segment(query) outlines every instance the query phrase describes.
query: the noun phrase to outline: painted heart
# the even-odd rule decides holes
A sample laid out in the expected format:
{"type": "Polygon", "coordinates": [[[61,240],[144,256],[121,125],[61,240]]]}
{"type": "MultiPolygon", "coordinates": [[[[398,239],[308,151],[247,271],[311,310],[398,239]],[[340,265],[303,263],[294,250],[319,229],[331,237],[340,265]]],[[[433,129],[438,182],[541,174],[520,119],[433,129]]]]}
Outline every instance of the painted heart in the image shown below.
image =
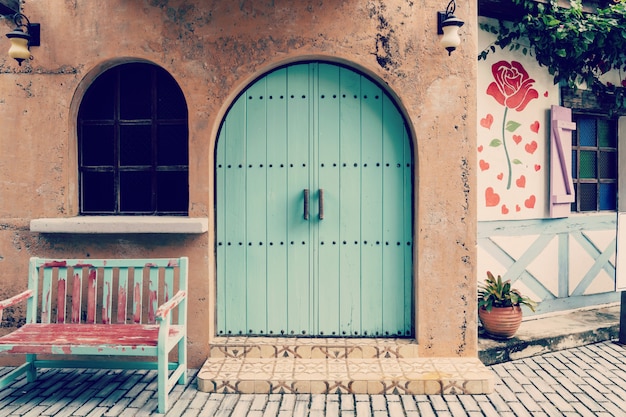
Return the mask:
{"type": "Polygon", "coordinates": [[[479,164],[481,171],[485,171],[485,170],[489,169],[490,166],[489,163],[481,159],[479,162],[479,164]]]}
{"type": "Polygon", "coordinates": [[[513,135],[513,141],[517,144],[519,144],[522,140],[522,136],[518,135],[513,135]]]}
{"type": "Polygon", "coordinates": [[[549,95],[548,91],[546,90],[544,93],[544,97],[546,97],[546,99],[549,95]]]}
{"type": "Polygon", "coordinates": [[[536,165],[535,163],[534,168],[536,172],[540,170],[541,169],[541,165],[537,164],[536,165]]]}
{"type": "Polygon", "coordinates": [[[521,208],[517,203],[515,209],[516,209],[516,213],[517,212],[521,211],[521,208]]]}
{"type": "Polygon", "coordinates": [[[532,154],[536,151],[537,147],[538,146],[536,141],[533,141],[528,144],[525,145],[525,149],[528,153],[532,154]]]}
{"type": "Polygon", "coordinates": [[[516,185],[520,188],[525,188],[526,179],[524,175],[521,175],[516,181],[516,185]]]}
{"type": "Polygon", "coordinates": [[[536,199],[534,195],[532,195],[527,199],[526,199],[524,203],[525,207],[530,209],[534,208],[536,200],[536,199]]]}
{"type": "Polygon", "coordinates": [[[477,148],[478,152],[482,152],[483,150],[483,145],[481,145],[477,148]]]}
{"type": "Polygon", "coordinates": [[[531,131],[535,133],[538,133],[540,127],[540,123],[537,121],[536,121],[532,123],[530,127],[531,131]]]}
{"type": "Polygon", "coordinates": [[[501,210],[502,214],[507,214],[509,213],[509,209],[505,206],[507,205],[502,205],[501,210]]]}
{"type": "Polygon", "coordinates": [[[486,206],[489,207],[493,207],[497,206],[500,200],[500,196],[496,193],[494,191],[492,187],[488,187],[485,191],[485,196],[486,206]]]}
{"type": "Polygon", "coordinates": [[[499,173],[497,176],[498,181],[499,180],[502,180],[503,178],[503,173],[499,173]]]}
{"type": "Polygon", "coordinates": [[[487,114],[485,117],[480,120],[480,122],[481,126],[487,128],[489,130],[494,120],[492,115],[491,114],[487,114]]]}

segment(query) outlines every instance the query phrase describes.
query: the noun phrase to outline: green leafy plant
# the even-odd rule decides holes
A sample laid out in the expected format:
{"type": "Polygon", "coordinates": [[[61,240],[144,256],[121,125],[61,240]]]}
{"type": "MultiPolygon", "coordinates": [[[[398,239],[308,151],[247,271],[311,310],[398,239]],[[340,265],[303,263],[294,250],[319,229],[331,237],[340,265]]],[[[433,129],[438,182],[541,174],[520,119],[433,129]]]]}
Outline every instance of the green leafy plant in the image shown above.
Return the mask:
{"type": "Polygon", "coordinates": [[[545,66],[554,78],[554,82],[574,88],[585,82],[598,95],[604,94],[614,97],[615,109],[626,110],[626,79],[622,73],[626,68],[626,6],[626,0],[614,0],[605,7],[590,11],[584,8],[581,0],[571,0],[566,7],[560,7],[558,0],[551,0],[547,3],[530,0],[510,0],[522,8],[522,12],[511,18],[510,22],[501,22],[497,25],[481,24],[481,29],[496,35],[496,41],[478,54],[478,60],[485,59],[489,53],[496,51],[496,47],[518,50],[523,54],[533,56],[540,65],[545,66]],[[618,71],[621,85],[601,82],[601,76],[611,70],[618,71]]]}
{"type": "Polygon", "coordinates": [[[521,305],[527,305],[533,312],[537,306],[537,303],[528,297],[523,295],[517,290],[512,288],[510,280],[504,281],[500,275],[496,277],[489,271],[487,271],[487,278],[484,285],[479,285],[478,296],[478,304],[479,308],[484,308],[488,311],[491,311],[493,307],[511,307],[521,305]]]}

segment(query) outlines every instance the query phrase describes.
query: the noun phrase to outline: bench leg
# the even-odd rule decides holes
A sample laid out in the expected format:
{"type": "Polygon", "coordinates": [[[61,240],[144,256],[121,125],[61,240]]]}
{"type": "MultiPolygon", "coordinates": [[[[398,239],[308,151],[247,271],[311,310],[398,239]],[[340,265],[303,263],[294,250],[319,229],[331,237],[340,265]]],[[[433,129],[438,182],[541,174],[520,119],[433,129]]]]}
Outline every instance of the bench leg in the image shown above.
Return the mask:
{"type": "Polygon", "coordinates": [[[26,357],[26,362],[28,365],[26,370],[27,374],[27,380],[28,382],[32,382],[36,380],[37,376],[37,370],[35,364],[36,359],[36,355],[34,354],[27,354],[26,357]]]}
{"type": "Polygon", "coordinates": [[[34,361],[37,355],[32,355],[28,354],[30,355],[26,355],[26,362],[0,378],[0,389],[5,387],[9,385],[16,379],[20,376],[25,373],[27,374],[27,381],[32,382],[36,379],[37,375],[36,366],[35,368],[34,361]]]}
{"type": "Polygon", "coordinates": [[[181,375],[178,380],[178,384],[185,385],[187,381],[187,338],[185,335],[178,343],[178,368],[182,367],[183,371],[181,375]]]}
{"type": "Polygon", "coordinates": [[[157,366],[157,381],[158,403],[158,412],[162,414],[166,414],[168,407],[168,394],[169,396],[168,381],[169,372],[168,365],[168,354],[166,350],[163,346],[159,345],[158,347],[157,366]]]}

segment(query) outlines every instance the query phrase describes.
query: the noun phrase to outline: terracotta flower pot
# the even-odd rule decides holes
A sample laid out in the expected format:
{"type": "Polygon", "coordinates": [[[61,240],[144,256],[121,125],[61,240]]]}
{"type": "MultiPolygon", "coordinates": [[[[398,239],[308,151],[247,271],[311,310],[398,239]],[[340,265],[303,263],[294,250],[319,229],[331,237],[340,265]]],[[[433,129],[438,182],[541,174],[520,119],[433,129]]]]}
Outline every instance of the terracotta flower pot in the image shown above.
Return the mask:
{"type": "Polygon", "coordinates": [[[485,332],[490,336],[497,339],[507,339],[513,337],[519,328],[522,320],[522,310],[520,306],[513,307],[493,307],[489,313],[485,308],[479,308],[479,317],[483,325],[485,332]]]}

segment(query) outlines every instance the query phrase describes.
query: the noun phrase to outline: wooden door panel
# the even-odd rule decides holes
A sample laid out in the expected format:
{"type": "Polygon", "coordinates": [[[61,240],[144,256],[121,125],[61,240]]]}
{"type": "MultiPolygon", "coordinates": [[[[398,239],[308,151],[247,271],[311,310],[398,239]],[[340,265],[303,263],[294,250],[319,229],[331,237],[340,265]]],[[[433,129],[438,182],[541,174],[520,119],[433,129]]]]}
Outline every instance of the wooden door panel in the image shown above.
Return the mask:
{"type": "Polygon", "coordinates": [[[246,146],[246,165],[242,165],[235,168],[245,170],[246,174],[245,198],[246,216],[246,255],[245,259],[246,271],[246,322],[241,324],[245,332],[257,334],[267,331],[266,314],[258,314],[267,311],[267,249],[269,245],[267,237],[267,138],[267,127],[266,118],[268,97],[267,99],[266,78],[252,85],[243,98],[246,104],[245,124],[246,128],[245,136],[246,146]]]}
{"type": "Polygon", "coordinates": [[[246,170],[235,168],[246,163],[245,141],[240,140],[245,137],[245,128],[238,120],[245,118],[245,102],[237,102],[230,111],[231,117],[227,119],[221,133],[222,148],[218,153],[218,159],[224,162],[217,164],[217,189],[223,192],[229,189],[228,198],[218,199],[217,203],[220,210],[221,218],[217,239],[217,259],[222,261],[222,269],[218,279],[218,297],[223,301],[219,307],[225,309],[219,319],[223,329],[232,329],[239,328],[246,319],[246,264],[240,260],[246,259],[246,214],[245,205],[246,170]]]}
{"type": "Polygon", "coordinates": [[[339,307],[340,311],[340,324],[341,334],[353,336],[362,334],[361,299],[361,267],[360,236],[361,213],[360,206],[360,185],[356,187],[352,184],[360,184],[360,129],[354,129],[354,121],[361,118],[360,102],[357,98],[361,96],[361,77],[353,71],[342,69],[340,76],[340,139],[339,160],[340,180],[339,191],[340,243],[339,264],[341,302],[339,307]]]}
{"type": "Polygon", "coordinates": [[[342,294],[340,290],[340,225],[339,196],[340,174],[339,160],[340,138],[340,123],[339,119],[341,98],[339,97],[340,75],[340,67],[328,65],[319,65],[316,108],[317,112],[316,123],[318,140],[316,142],[316,165],[317,171],[314,216],[312,221],[317,224],[318,237],[316,245],[317,251],[314,264],[318,278],[315,294],[319,308],[317,316],[319,333],[323,335],[339,335],[340,309],[342,294]],[[324,210],[324,219],[319,218],[320,189],[323,190],[324,210]]]}
{"type": "Polygon", "coordinates": [[[382,300],[386,288],[383,281],[382,236],[383,202],[383,191],[382,187],[383,169],[381,162],[383,155],[383,144],[382,140],[383,120],[381,90],[368,80],[362,79],[360,102],[361,102],[361,121],[360,125],[361,139],[361,160],[359,166],[361,173],[360,187],[361,207],[361,248],[362,327],[363,335],[382,335],[384,314],[382,300]]]}
{"type": "Polygon", "coordinates": [[[294,335],[305,333],[310,335],[313,331],[311,320],[312,276],[311,271],[312,251],[311,240],[311,223],[303,218],[303,208],[304,204],[303,189],[309,189],[309,195],[312,194],[310,175],[312,153],[311,148],[311,124],[312,120],[311,89],[309,73],[310,69],[308,65],[296,65],[287,68],[286,79],[288,105],[286,119],[288,138],[288,204],[289,208],[287,228],[289,236],[288,257],[288,278],[287,311],[288,333],[294,335]]]}
{"type": "Polygon", "coordinates": [[[218,332],[229,333],[292,335],[360,336],[410,335],[412,329],[412,166],[410,145],[402,117],[389,97],[370,80],[346,68],[329,64],[313,63],[282,68],[257,81],[238,99],[229,112],[221,129],[216,156],[218,307],[218,332]],[[304,189],[308,191],[309,218],[304,217],[304,189]],[[320,189],[324,195],[324,219],[319,219],[320,189]]]}
{"type": "Polygon", "coordinates": [[[287,315],[288,283],[287,279],[288,245],[287,219],[290,207],[289,203],[287,185],[289,169],[287,155],[287,126],[286,122],[287,108],[285,75],[286,69],[281,69],[268,75],[266,79],[267,87],[266,96],[267,122],[266,126],[267,134],[267,149],[272,149],[267,154],[267,234],[268,238],[267,255],[267,333],[276,334],[287,331],[287,315]]]}
{"type": "Polygon", "coordinates": [[[382,274],[384,281],[382,304],[383,314],[383,329],[391,335],[405,335],[411,328],[411,319],[409,314],[405,315],[405,310],[410,309],[412,293],[410,288],[405,285],[406,278],[405,263],[405,255],[412,246],[411,229],[406,222],[412,218],[410,200],[406,200],[406,193],[404,185],[405,177],[411,178],[411,159],[410,148],[403,142],[408,139],[403,126],[400,114],[395,110],[395,106],[387,96],[383,96],[383,151],[383,182],[382,191],[383,211],[382,215],[383,231],[383,249],[382,274]],[[399,303],[397,299],[403,299],[405,303],[399,303]]]}

